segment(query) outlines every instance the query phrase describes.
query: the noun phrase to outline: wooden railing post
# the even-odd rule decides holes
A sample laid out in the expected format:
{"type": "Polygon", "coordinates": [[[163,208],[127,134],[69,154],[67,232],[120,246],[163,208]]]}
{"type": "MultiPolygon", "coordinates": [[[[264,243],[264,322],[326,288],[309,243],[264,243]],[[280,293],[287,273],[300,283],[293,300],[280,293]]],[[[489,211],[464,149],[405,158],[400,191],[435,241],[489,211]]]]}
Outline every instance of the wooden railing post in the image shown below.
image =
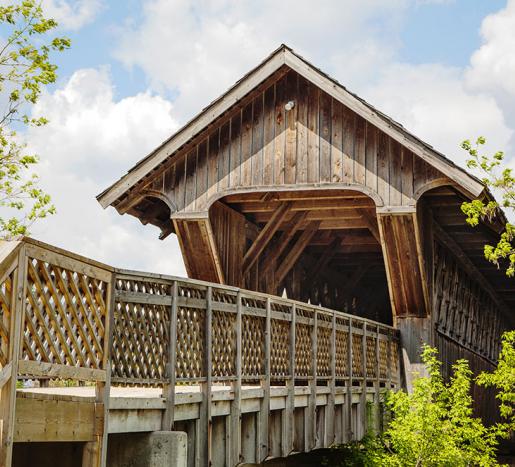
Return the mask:
{"type": "Polygon", "coordinates": [[[205,326],[205,353],[204,358],[205,380],[201,385],[202,393],[202,401],[200,409],[200,424],[198,432],[200,441],[199,446],[199,453],[200,458],[197,459],[197,465],[202,466],[211,464],[211,457],[212,447],[211,443],[212,431],[212,419],[211,415],[212,395],[212,287],[208,285],[206,293],[205,326]]]}
{"type": "Polygon", "coordinates": [[[314,311],[311,339],[312,344],[311,359],[311,375],[309,383],[310,392],[308,398],[308,405],[306,425],[306,434],[307,436],[306,445],[307,451],[316,448],[316,436],[317,432],[316,427],[316,402],[317,380],[317,350],[318,314],[316,308],[314,311]]]}
{"type": "Polygon", "coordinates": [[[347,442],[351,442],[353,437],[352,422],[352,397],[353,375],[353,347],[352,318],[349,317],[348,326],[348,347],[347,351],[348,355],[348,370],[347,393],[346,401],[347,419],[347,442]]]}
{"type": "Polygon", "coordinates": [[[94,441],[85,443],[83,447],[82,463],[82,467],[106,467],[107,457],[108,435],[108,425],[111,379],[111,357],[112,341],[114,322],[115,292],[116,277],[113,272],[107,286],[106,307],[102,368],[106,372],[105,381],[97,381],[95,384],[95,410],[99,414],[95,417],[100,419],[100,423],[97,424],[94,441]]]}
{"type": "Polygon", "coordinates": [[[18,254],[18,262],[17,271],[13,274],[14,282],[11,297],[11,314],[9,335],[10,337],[8,359],[10,367],[10,375],[4,375],[6,380],[0,391],[0,413],[2,417],[0,452],[0,466],[11,467],[12,461],[16,399],[16,386],[18,374],[18,365],[22,349],[22,337],[24,322],[26,287],[26,276],[27,260],[26,256],[25,245],[22,245],[18,254]]]}
{"type": "Polygon", "coordinates": [[[235,371],[236,369],[235,379],[232,384],[233,394],[233,399],[231,405],[231,421],[230,425],[231,433],[231,465],[237,465],[241,459],[241,397],[242,375],[242,308],[241,291],[238,289],[236,307],[237,307],[236,324],[236,352],[235,371]]]}
{"type": "Polygon", "coordinates": [[[335,402],[336,380],[336,312],[333,310],[332,317],[331,331],[330,352],[330,377],[329,384],[330,392],[328,396],[328,403],[326,409],[325,423],[326,425],[326,436],[325,445],[329,446],[335,442],[335,425],[336,421],[335,412],[335,402]]]}
{"type": "Polygon", "coordinates": [[[375,423],[375,427],[376,433],[379,433],[381,427],[380,422],[381,413],[379,404],[380,404],[380,347],[379,342],[380,330],[379,325],[376,325],[375,355],[375,374],[374,389],[375,423]]]}
{"type": "Polygon", "coordinates": [[[162,429],[166,431],[173,430],[174,420],[175,395],[176,377],[176,349],[177,321],[178,282],[174,279],[172,287],[172,292],[170,316],[168,351],[168,356],[167,375],[169,382],[163,386],[163,394],[166,399],[166,409],[163,416],[162,429]]]}
{"type": "Polygon", "coordinates": [[[362,435],[365,435],[367,431],[367,325],[365,321],[363,321],[362,326],[362,373],[363,377],[362,381],[361,390],[360,402],[361,408],[361,427],[362,435]]]}
{"type": "Polygon", "coordinates": [[[290,375],[286,382],[287,392],[285,411],[283,413],[283,421],[282,426],[283,438],[282,449],[284,458],[294,450],[294,442],[295,422],[294,418],[295,400],[295,366],[296,314],[296,306],[294,302],[291,307],[290,331],[289,336],[289,369],[290,375]]]}
{"type": "Polygon", "coordinates": [[[263,396],[260,409],[259,422],[259,439],[258,448],[259,458],[262,462],[268,457],[269,453],[268,436],[270,408],[271,364],[270,366],[271,350],[271,307],[270,298],[267,296],[266,303],[265,341],[265,359],[264,366],[265,376],[262,380],[263,396]]]}

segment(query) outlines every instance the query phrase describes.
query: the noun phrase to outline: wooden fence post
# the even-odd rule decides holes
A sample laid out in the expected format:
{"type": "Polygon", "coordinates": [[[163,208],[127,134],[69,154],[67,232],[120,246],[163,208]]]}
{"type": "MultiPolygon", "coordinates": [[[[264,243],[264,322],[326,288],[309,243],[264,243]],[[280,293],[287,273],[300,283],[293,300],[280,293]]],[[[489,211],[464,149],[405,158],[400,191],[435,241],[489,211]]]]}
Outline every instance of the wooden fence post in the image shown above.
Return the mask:
{"type": "Polygon", "coordinates": [[[352,318],[349,317],[348,326],[348,347],[347,351],[348,363],[348,374],[347,389],[346,406],[347,412],[347,442],[351,442],[353,437],[352,422],[352,397],[353,375],[353,347],[352,343],[353,339],[352,326],[352,318]]]}
{"type": "Polygon", "coordinates": [[[282,433],[283,431],[283,441],[282,448],[284,457],[290,454],[294,449],[295,417],[294,419],[295,399],[295,357],[296,335],[296,305],[292,303],[291,310],[290,330],[289,341],[289,366],[290,376],[286,382],[287,392],[286,405],[283,414],[282,433]]]}
{"type": "Polygon", "coordinates": [[[176,375],[175,366],[176,368],[176,347],[177,321],[178,283],[174,279],[172,287],[172,292],[170,316],[168,351],[168,362],[167,369],[169,381],[163,388],[163,392],[166,399],[166,409],[163,417],[162,430],[168,431],[173,430],[174,420],[175,397],[176,375]]]}
{"type": "Polygon", "coordinates": [[[307,438],[306,443],[306,450],[310,450],[316,448],[316,437],[317,433],[316,426],[316,401],[317,379],[317,350],[318,314],[316,310],[314,310],[313,322],[311,338],[312,345],[311,358],[311,377],[309,383],[310,393],[308,397],[308,405],[306,431],[307,438]]]}
{"type": "Polygon", "coordinates": [[[237,306],[236,325],[236,355],[235,368],[236,372],[235,379],[232,384],[234,396],[231,405],[231,421],[230,425],[231,435],[231,457],[232,465],[237,465],[241,459],[241,397],[242,375],[242,308],[241,291],[238,289],[236,308],[237,306]]]}
{"type": "Polygon", "coordinates": [[[269,423],[270,402],[271,370],[270,360],[271,356],[271,307],[270,298],[267,296],[266,303],[265,339],[265,359],[264,366],[265,376],[262,380],[263,396],[260,409],[259,422],[259,428],[258,459],[262,462],[268,457],[269,453],[268,433],[269,423]]]}
{"type": "Polygon", "coordinates": [[[202,393],[202,401],[200,409],[199,444],[199,457],[197,460],[197,465],[202,466],[211,464],[211,455],[212,419],[211,415],[212,387],[212,295],[212,287],[208,286],[206,292],[205,327],[205,353],[204,358],[205,380],[201,385],[202,393]]]}
{"type": "Polygon", "coordinates": [[[328,446],[332,444],[335,440],[335,425],[336,421],[335,412],[335,402],[336,380],[336,312],[333,311],[332,316],[331,332],[330,351],[330,377],[329,384],[330,392],[328,396],[328,403],[326,409],[325,423],[326,425],[326,436],[325,445],[328,446]]]}
{"type": "Polygon", "coordinates": [[[365,321],[363,321],[362,326],[362,375],[363,377],[361,387],[361,398],[360,396],[361,414],[362,419],[361,422],[361,435],[365,435],[367,431],[368,426],[367,415],[367,325],[365,321]]]}
{"type": "Polygon", "coordinates": [[[0,391],[0,412],[3,418],[2,426],[0,450],[0,465],[7,467],[11,467],[13,446],[16,399],[16,388],[18,372],[18,363],[21,356],[22,346],[22,337],[24,322],[26,287],[26,273],[27,261],[25,247],[26,246],[22,245],[18,254],[18,264],[17,269],[13,275],[14,281],[11,296],[11,315],[9,335],[9,348],[8,359],[10,367],[7,371],[11,375],[4,375],[4,379],[5,383],[0,391]]]}

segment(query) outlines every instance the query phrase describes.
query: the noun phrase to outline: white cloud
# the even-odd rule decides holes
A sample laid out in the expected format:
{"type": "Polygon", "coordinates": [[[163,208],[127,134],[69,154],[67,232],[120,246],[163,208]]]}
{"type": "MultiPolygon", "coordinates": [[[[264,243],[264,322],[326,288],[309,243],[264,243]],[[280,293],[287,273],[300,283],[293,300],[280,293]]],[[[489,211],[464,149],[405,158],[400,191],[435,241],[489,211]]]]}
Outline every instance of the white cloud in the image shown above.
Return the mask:
{"type": "Polygon", "coordinates": [[[174,106],[180,120],[186,120],[220,94],[283,42],[316,59],[320,66],[338,62],[345,58],[351,58],[356,65],[368,67],[373,59],[380,59],[378,65],[387,57],[391,56],[398,41],[398,24],[407,4],[407,0],[364,0],[359,2],[320,0],[314,8],[313,2],[296,0],[255,2],[250,0],[215,0],[202,2],[185,0],[150,0],[144,3],[144,16],[141,22],[124,27],[119,34],[120,42],[114,55],[128,66],[142,67],[154,89],[171,89],[179,94],[174,106]],[[355,46],[355,54],[342,56],[342,50],[350,50],[355,46]]]}
{"type": "Polygon", "coordinates": [[[464,165],[466,153],[458,147],[461,141],[467,138],[474,138],[480,135],[488,135],[489,147],[495,149],[508,147],[513,133],[513,125],[509,126],[504,114],[493,97],[480,93],[474,93],[467,89],[463,77],[463,70],[435,64],[417,66],[413,65],[392,63],[382,71],[378,83],[365,90],[366,97],[372,102],[413,133],[420,137],[459,164],[464,165]]]}
{"type": "Polygon", "coordinates": [[[61,28],[72,30],[77,30],[92,21],[103,7],[103,0],[43,0],[42,4],[46,15],[56,20],[61,28]]]}
{"type": "Polygon", "coordinates": [[[183,275],[184,269],[175,235],[159,242],[157,229],[143,226],[131,216],[120,216],[112,209],[103,211],[94,197],[172,132],[177,126],[171,115],[172,109],[170,102],[147,92],[115,102],[108,69],[84,69],[76,71],[63,88],[51,94],[44,94],[34,111],[49,117],[50,123],[44,128],[30,130],[28,137],[31,149],[40,154],[42,162],[38,168],[44,187],[53,197],[58,213],[34,226],[33,234],[37,238],[120,267],[133,268],[183,275]]]}
{"type": "Polygon", "coordinates": [[[485,18],[481,26],[482,46],[471,56],[471,65],[467,74],[468,83],[472,87],[497,93],[504,91],[515,98],[515,12],[515,0],[509,0],[506,7],[502,10],[485,18]]]}

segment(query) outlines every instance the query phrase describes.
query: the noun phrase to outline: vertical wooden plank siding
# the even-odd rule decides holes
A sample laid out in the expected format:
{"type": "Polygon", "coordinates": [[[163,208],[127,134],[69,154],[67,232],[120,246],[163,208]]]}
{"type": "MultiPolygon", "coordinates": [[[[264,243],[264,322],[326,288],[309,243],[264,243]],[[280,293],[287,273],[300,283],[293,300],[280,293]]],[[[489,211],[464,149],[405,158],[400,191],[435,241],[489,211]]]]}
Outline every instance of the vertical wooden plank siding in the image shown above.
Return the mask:
{"type": "Polygon", "coordinates": [[[320,146],[319,131],[319,102],[320,90],[316,87],[310,84],[308,88],[308,134],[307,141],[308,147],[307,164],[307,179],[309,183],[317,183],[320,179],[320,172],[319,168],[320,164],[319,157],[320,146]]]}
{"type": "Polygon", "coordinates": [[[296,103],[297,109],[297,134],[296,181],[298,183],[307,183],[308,179],[308,161],[309,157],[308,150],[308,134],[309,130],[308,125],[308,82],[304,78],[299,76],[298,79],[298,90],[296,103]]]}
{"type": "Polygon", "coordinates": [[[255,186],[263,185],[263,135],[264,127],[263,108],[264,92],[254,99],[253,110],[252,137],[252,149],[251,153],[252,165],[251,163],[252,171],[252,179],[251,184],[255,186]]]}
{"type": "Polygon", "coordinates": [[[218,190],[227,189],[230,185],[230,169],[231,163],[230,159],[231,153],[230,149],[231,135],[231,131],[230,120],[220,127],[220,135],[218,163],[218,190]]]}
{"type": "Polygon", "coordinates": [[[275,103],[275,86],[271,86],[264,92],[264,119],[263,142],[263,185],[273,185],[274,181],[273,177],[274,167],[275,135],[275,111],[274,107],[275,103]]]}
{"type": "Polygon", "coordinates": [[[294,184],[296,180],[297,150],[296,148],[297,144],[297,137],[296,130],[298,106],[295,105],[295,99],[297,95],[297,74],[293,72],[289,72],[286,77],[286,103],[292,101],[294,105],[291,110],[285,112],[286,128],[285,155],[284,170],[285,184],[294,184]]]}
{"type": "Polygon", "coordinates": [[[382,200],[381,204],[389,206],[402,206],[415,205],[417,192],[433,181],[445,178],[442,174],[341,103],[295,72],[289,71],[263,89],[257,90],[224,117],[196,137],[195,141],[178,151],[170,162],[157,171],[145,185],[161,191],[177,208],[177,212],[204,212],[218,198],[229,190],[262,186],[309,185],[316,183],[348,184],[377,194],[382,200]],[[286,112],[285,106],[291,100],[294,104],[293,108],[286,112]]]}
{"type": "Polygon", "coordinates": [[[331,180],[332,163],[331,158],[331,141],[332,131],[331,129],[332,99],[327,93],[322,93],[320,99],[319,125],[320,129],[320,153],[319,157],[320,161],[320,182],[330,182],[331,180]]]}
{"type": "Polygon", "coordinates": [[[338,183],[342,181],[343,175],[343,130],[342,126],[343,122],[343,113],[342,115],[343,106],[337,101],[333,99],[332,104],[331,129],[332,130],[331,143],[331,182],[338,183]]]}

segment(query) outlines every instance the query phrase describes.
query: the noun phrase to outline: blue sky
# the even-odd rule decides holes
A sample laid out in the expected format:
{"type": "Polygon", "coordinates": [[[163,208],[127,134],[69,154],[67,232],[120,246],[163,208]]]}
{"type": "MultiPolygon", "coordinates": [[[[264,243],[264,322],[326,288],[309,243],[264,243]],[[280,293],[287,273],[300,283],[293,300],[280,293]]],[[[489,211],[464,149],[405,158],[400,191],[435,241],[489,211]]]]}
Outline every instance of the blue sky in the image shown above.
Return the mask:
{"type": "Polygon", "coordinates": [[[27,132],[28,145],[41,156],[40,172],[44,186],[52,194],[59,213],[34,227],[34,236],[121,267],[185,274],[175,236],[159,242],[157,230],[127,216],[120,216],[112,209],[102,210],[94,197],[192,116],[283,42],[459,163],[465,159],[458,145],[466,137],[487,136],[491,149],[503,149],[513,155],[515,143],[515,0],[282,0],[196,0],[42,0],[47,13],[61,22],[60,32],[72,38],[72,49],[56,57],[60,80],[48,90],[33,111],[51,119],[48,127],[27,132]]]}

